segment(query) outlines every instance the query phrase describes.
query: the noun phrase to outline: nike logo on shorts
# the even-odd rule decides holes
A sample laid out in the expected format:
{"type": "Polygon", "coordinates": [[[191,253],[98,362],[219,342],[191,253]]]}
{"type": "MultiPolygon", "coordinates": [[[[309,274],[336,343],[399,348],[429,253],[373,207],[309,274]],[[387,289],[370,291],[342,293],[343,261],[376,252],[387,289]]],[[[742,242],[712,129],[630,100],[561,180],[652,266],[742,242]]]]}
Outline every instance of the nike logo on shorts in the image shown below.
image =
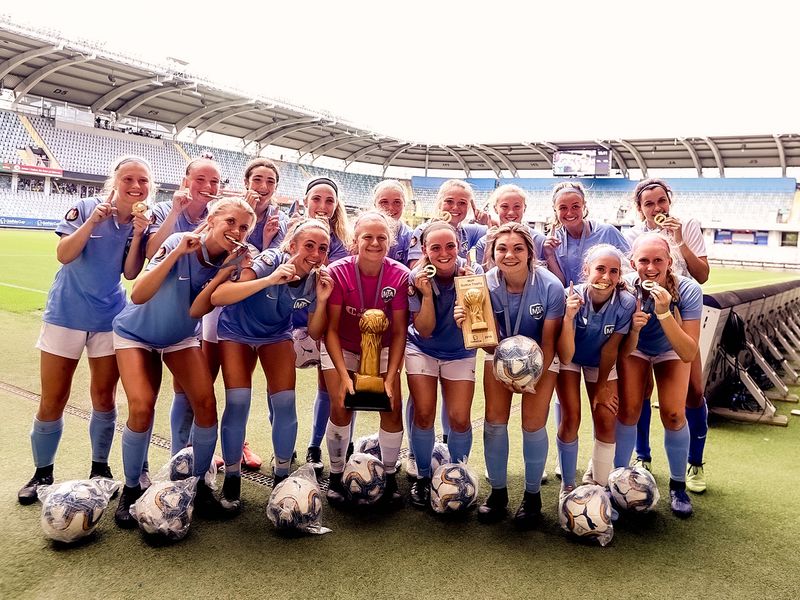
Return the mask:
{"type": "Polygon", "coordinates": [[[189,280],[189,277],[187,276],[179,276],[178,280],[183,281],[189,280]]]}

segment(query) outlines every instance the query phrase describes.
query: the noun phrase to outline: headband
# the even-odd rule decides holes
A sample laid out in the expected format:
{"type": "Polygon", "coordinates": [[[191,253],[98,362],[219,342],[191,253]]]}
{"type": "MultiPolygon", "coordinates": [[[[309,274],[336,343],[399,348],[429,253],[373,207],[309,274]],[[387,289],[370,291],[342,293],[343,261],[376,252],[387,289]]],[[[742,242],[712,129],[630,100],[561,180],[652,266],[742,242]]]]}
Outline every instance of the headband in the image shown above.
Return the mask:
{"type": "Polygon", "coordinates": [[[665,184],[658,182],[653,182],[641,188],[636,194],[636,199],[641,201],[641,194],[645,191],[656,188],[660,188],[664,190],[664,191],[671,200],[671,190],[665,184]]]}
{"type": "Polygon", "coordinates": [[[557,201],[559,197],[567,193],[574,193],[579,194],[581,198],[585,200],[585,195],[583,191],[580,187],[575,186],[569,183],[567,186],[560,188],[556,190],[553,196],[553,202],[557,201]]]}
{"type": "Polygon", "coordinates": [[[338,195],[338,187],[336,183],[332,179],[325,177],[319,177],[311,180],[308,184],[306,190],[306,194],[308,194],[314,186],[322,184],[329,185],[334,191],[338,195]]]}
{"type": "Polygon", "coordinates": [[[330,234],[330,229],[328,225],[322,221],[318,219],[314,218],[309,218],[304,221],[300,222],[294,229],[292,233],[293,237],[295,236],[303,230],[315,227],[321,229],[329,234],[330,234]]]}

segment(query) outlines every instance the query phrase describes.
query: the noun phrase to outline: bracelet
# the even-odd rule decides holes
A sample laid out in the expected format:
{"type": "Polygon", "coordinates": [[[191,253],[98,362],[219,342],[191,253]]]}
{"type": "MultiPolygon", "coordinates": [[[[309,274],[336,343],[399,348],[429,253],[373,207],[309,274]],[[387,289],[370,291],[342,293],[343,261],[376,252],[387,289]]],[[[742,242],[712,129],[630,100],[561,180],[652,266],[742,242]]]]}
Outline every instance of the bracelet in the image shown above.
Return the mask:
{"type": "Polygon", "coordinates": [[[658,320],[664,320],[672,316],[672,312],[667,311],[667,312],[660,314],[656,313],[656,316],[658,320]]]}

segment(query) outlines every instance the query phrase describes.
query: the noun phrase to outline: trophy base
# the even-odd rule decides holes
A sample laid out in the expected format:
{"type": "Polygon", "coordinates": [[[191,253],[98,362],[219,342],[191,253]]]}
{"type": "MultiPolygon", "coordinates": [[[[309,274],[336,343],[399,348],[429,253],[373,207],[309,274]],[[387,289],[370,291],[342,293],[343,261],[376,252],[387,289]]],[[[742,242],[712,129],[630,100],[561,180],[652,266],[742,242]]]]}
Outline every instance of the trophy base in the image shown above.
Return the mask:
{"type": "Polygon", "coordinates": [[[345,395],[344,404],[345,408],[349,410],[391,412],[391,403],[388,395],[384,392],[379,393],[366,391],[357,391],[352,395],[349,393],[345,395]]]}

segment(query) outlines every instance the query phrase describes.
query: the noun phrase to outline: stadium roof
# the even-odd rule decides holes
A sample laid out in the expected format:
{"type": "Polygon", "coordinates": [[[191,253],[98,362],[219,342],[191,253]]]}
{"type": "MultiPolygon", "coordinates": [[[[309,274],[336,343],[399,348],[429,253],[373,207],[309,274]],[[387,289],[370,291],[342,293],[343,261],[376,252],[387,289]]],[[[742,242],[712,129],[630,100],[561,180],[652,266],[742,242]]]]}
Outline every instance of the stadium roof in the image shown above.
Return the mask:
{"type": "Polygon", "coordinates": [[[264,97],[253,97],[182,72],[180,62],[164,65],[147,64],[82,43],[65,40],[55,33],[35,32],[6,23],[0,26],[0,78],[4,89],[13,91],[16,104],[34,97],[88,107],[97,115],[116,114],[117,118],[134,117],[171,127],[176,135],[190,127],[197,134],[208,132],[240,138],[255,151],[270,145],[295,151],[301,156],[314,160],[323,156],[343,161],[346,167],[357,162],[388,167],[462,171],[468,176],[477,171],[492,171],[499,177],[516,177],[520,171],[551,170],[554,150],[598,146],[613,149],[613,167],[627,176],[629,170],[640,170],[645,177],[650,169],[695,169],[700,177],[705,169],[716,169],[724,178],[726,168],[757,167],[780,167],[785,177],[787,167],[800,167],[800,133],[715,137],[591,140],[535,140],[459,145],[429,145],[390,137],[364,129],[329,114],[264,97]]]}

